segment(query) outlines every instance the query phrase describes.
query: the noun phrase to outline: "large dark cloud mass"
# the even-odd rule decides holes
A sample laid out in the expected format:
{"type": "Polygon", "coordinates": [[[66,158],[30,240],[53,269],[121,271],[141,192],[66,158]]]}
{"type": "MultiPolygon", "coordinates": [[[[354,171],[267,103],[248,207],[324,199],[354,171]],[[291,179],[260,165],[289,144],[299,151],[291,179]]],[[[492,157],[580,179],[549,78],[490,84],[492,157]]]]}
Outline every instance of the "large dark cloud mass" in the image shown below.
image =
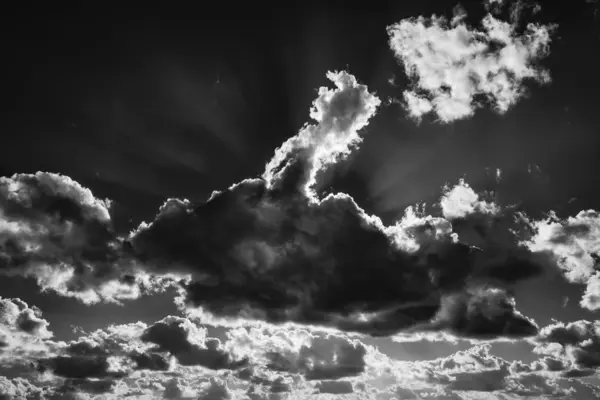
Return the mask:
{"type": "MultiPolygon", "coordinates": [[[[346,71],[328,74],[336,89],[321,88],[310,112],[316,124],[307,124],[277,150],[261,178],[247,179],[211,196],[204,205],[178,199],[167,200],[151,223],[143,223],[126,237],[114,231],[108,201],[95,198],[90,191],[66,177],[53,174],[18,175],[0,180],[0,252],[2,273],[34,276],[41,287],[88,302],[120,300],[139,296],[144,290],[161,286],[160,276],[172,283],[177,279],[183,291],[182,303],[191,309],[199,309],[218,317],[318,325],[375,335],[388,335],[407,330],[446,330],[461,336],[482,338],[530,336],[538,330],[535,322],[517,312],[511,293],[514,283],[543,273],[547,248],[535,249],[521,242],[514,225],[515,212],[482,199],[464,182],[446,190],[440,202],[442,215],[434,218],[410,209],[395,225],[385,226],[377,216],[368,215],[349,195],[340,193],[319,197],[320,173],[359,145],[368,122],[381,102],[346,71]]],[[[171,354],[192,364],[204,350],[191,348],[171,354]]],[[[138,364],[159,367],[161,361],[138,357],[138,364]]],[[[228,364],[217,357],[211,362],[228,364]]]]}
{"type": "MultiPolygon", "coordinates": [[[[411,216],[395,226],[385,227],[377,217],[366,214],[349,195],[338,193],[319,198],[310,183],[327,160],[335,159],[340,150],[357,141],[349,131],[363,125],[369,106],[376,103],[365,88],[343,74],[336,94],[323,91],[315,104],[322,109],[318,116],[319,125],[308,125],[279,149],[262,179],[248,179],[212,196],[206,204],[196,205],[176,199],[167,200],[152,224],[144,224],[127,240],[133,255],[154,272],[173,271],[191,276],[191,280],[184,284],[186,304],[222,317],[258,319],[276,323],[287,322],[331,326],[345,330],[381,335],[416,327],[446,329],[462,335],[481,337],[532,335],[536,332],[535,324],[517,312],[506,288],[521,278],[509,272],[502,273],[502,268],[510,269],[512,264],[525,266],[532,257],[530,252],[516,244],[515,238],[501,258],[492,252],[493,260],[477,253],[468,245],[457,242],[450,222],[443,218],[411,216]],[[432,326],[427,324],[439,314],[444,302],[451,302],[432,326]],[[283,165],[275,174],[271,169],[283,165]]],[[[484,218],[498,210],[473,206],[458,216],[476,213],[484,218]]],[[[445,208],[450,209],[453,203],[450,197],[445,208]]]]}

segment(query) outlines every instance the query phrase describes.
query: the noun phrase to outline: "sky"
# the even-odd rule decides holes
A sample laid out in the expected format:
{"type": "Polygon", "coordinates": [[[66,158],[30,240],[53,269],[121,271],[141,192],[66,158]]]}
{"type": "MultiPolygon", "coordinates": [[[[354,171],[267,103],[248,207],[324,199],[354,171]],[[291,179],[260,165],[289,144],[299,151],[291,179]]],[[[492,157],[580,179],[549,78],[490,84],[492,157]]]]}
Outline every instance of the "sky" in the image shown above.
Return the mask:
{"type": "Polygon", "coordinates": [[[316,399],[435,400],[600,399],[600,175],[597,94],[600,83],[600,4],[596,1],[546,2],[495,0],[461,2],[439,0],[414,2],[308,2],[277,5],[146,6],[81,5],[75,8],[10,6],[2,14],[4,71],[0,171],[0,399],[158,399],[253,400],[316,399]]]}

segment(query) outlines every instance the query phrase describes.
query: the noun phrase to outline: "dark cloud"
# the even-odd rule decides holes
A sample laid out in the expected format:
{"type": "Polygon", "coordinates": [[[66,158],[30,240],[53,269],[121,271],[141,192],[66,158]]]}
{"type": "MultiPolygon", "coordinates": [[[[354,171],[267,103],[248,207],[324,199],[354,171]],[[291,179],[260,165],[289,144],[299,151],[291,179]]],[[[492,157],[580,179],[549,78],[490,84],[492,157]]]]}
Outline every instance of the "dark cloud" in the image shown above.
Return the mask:
{"type": "Polygon", "coordinates": [[[157,345],[156,350],[168,352],[174,356],[180,364],[185,366],[198,365],[214,370],[227,369],[234,369],[242,367],[247,364],[248,360],[232,360],[230,355],[221,348],[220,340],[213,338],[195,338],[193,337],[197,332],[195,328],[187,319],[175,317],[168,317],[147,328],[139,338],[143,341],[153,343],[157,345]]]}
{"type": "Polygon", "coordinates": [[[169,360],[161,354],[155,353],[135,353],[130,356],[135,362],[138,369],[145,370],[143,369],[150,370],[165,371],[169,369],[169,360]]]}
{"type": "Polygon", "coordinates": [[[55,397],[67,396],[70,394],[76,395],[82,392],[91,394],[92,395],[99,395],[113,391],[116,381],[112,379],[67,379],[60,388],[57,389],[54,394],[55,397]]]}
{"type": "Polygon", "coordinates": [[[52,358],[40,361],[45,368],[52,370],[56,375],[67,378],[80,379],[92,378],[123,377],[125,374],[121,372],[115,372],[110,370],[110,365],[106,356],[57,356],[52,358]]]}
{"type": "Polygon", "coordinates": [[[52,333],[48,329],[49,323],[43,318],[40,310],[35,306],[30,306],[18,298],[8,299],[4,299],[0,297],[0,338],[9,331],[14,331],[42,339],[51,337],[52,333]]]}
{"type": "Polygon", "coordinates": [[[289,392],[291,391],[291,387],[289,383],[287,383],[283,377],[278,377],[272,382],[270,384],[269,392],[274,393],[284,393],[289,392]]]}
{"type": "Polygon", "coordinates": [[[347,381],[322,381],[317,383],[315,387],[317,393],[338,394],[338,395],[349,394],[354,392],[354,390],[351,382],[347,381]]]}
{"type": "MultiPolygon", "coordinates": [[[[453,243],[449,235],[432,238],[426,231],[418,234],[418,226],[412,226],[408,234],[400,228],[383,226],[377,218],[369,216],[346,194],[331,195],[316,203],[299,192],[288,193],[269,190],[263,180],[247,180],[215,196],[206,204],[194,207],[190,204],[174,200],[166,203],[153,223],[138,230],[130,240],[134,254],[157,271],[165,269],[192,275],[191,282],[185,285],[187,305],[201,308],[218,316],[260,319],[276,323],[289,321],[334,327],[377,335],[394,333],[427,322],[437,315],[443,296],[466,290],[468,279],[507,286],[542,272],[529,252],[513,244],[514,252],[490,253],[489,259],[461,243],[453,243]],[[409,240],[414,241],[417,251],[407,251],[401,247],[409,240]],[[531,265],[529,273],[522,271],[531,265]]],[[[508,335],[530,335],[535,333],[534,326],[516,312],[508,298],[503,312],[496,315],[496,322],[471,334],[508,335]]],[[[461,333],[486,321],[462,322],[454,331],[461,333]]],[[[482,313],[463,313],[464,318],[482,313]]]]}
{"type": "Polygon", "coordinates": [[[492,339],[498,336],[513,337],[531,336],[537,334],[538,328],[534,321],[524,316],[516,310],[514,300],[502,289],[491,287],[476,288],[446,299],[436,322],[432,323],[433,327],[447,325],[449,330],[462,337],[468,337],[484,339],[492,339]]]}
{"type": "Polygon", "coordinates": [[[542,329],[536,340],[538,344],[536,351],[542,354],[550,354],[561,359],[566,363],[570,364],[571,359],[574,367],[568,375],[587,374],[583,371],[595,370],[600,368],[600,321],[593,321],[579,320],[568,324],[558,323],[547,326],[542,329]]]}
{"type": "MultiPolygon", "coordinates": [[[[381,336],[407,330],[435,328],[473,337],[526,336],[536,333],[535,324],[517,312],[510,291],[516,282],[542,273],[530,251],[516,244],[516,237],[503,235],[500,245],[492,239],[504,225],[493,221],[512,218],[512,213],[502,214],[499,206],[481,199],[465,183],[446,193],[441,201],[443,218],[408,213],[393,226],[385,226],[378,217],[366,214],[349,195],[338,193],[319,198],[317,177],[326,167],[342,159],[360,144],[365,127],[381,102],[349,73],[328,73],[336,89],[321,88],[309,115],[317,122],[308,124],[276,150],[261,179],[247,179],[211,196],[207,203],[197,204],[178,199],[167,200],[151,223],[143,223],[125,239],[114,234],[108,202],[95,198],[91,192],[67,177],[53,174],[17,175],[2,180],[2,240],[6,272],[35,275],[40,285],[87,302],[129,299],[179,278],[185,306],[220,317],[318,325],[381,336]],[[477,252],[472,244],[460,243],[460,237],[468,231],[480,232],[484,246],[477,252]],[[445,324],[436,323],[449,297],[460,300],[445,324]],[[503,291],[503,298],[472,294],[472,287],[503,291]],[[456,202],[466,195],[470,202],[456,202]],[[459,233],[452,231],[455,219],[459,233]]],[[[160,348],[173,354],[180,363],[205,363],[207,367],[220,369],[231,361],[218,352],[219,344],[213,341],[196,348],[174,349],[160,348]]]]}
{"type": "Polygon", "coordinates": [[[508,375],[508,368],[500,368],[500,369],[471,372],[467,372],[457,373],[452,375],[454,379],[448,383],[447,388],[451,390],[466,391],[491,392],[504,389],[506,385],[504,380],[508,375]]]}

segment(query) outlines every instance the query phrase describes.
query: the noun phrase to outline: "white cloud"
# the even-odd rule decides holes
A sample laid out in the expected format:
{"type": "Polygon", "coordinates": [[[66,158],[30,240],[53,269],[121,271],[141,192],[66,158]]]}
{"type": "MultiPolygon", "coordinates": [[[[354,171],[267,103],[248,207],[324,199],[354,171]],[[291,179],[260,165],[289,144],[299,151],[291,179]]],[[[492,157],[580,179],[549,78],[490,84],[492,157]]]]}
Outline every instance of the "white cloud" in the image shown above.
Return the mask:
{"type": "Polygon", "coordinates": [[[354,76],[344,71],[338,72],[330,72],[326,75],[337,87],[333,90],[326,87],[321,87],[310,111],[310,117],[318,123],[316,125],[306,124],[300,131],[277,148],[272,159],[267,163],[263,177],[269,185],[273,185],[283,177],[285,170],[291,168],[294,162],[301,158],[305,175],[301,181],[301,190],[314,197],[314,189],[317,173],[329,165],[337,162],[347,156],[353,148],[362,142],[359,132],[375,114],[377,108],[381,102],[378,97],[368,92],[367,87],[358,83],[354,76]]]}
{"type": "Polygon", "coordinates": [[[502,21],[489,14],[482,20],[480,29],[471,27],[464,22],[464,14],[460,14],[449,23],[446,18],[433,15],[430,19],[423,17],[405,19],[388,27],[389,45],[412,82],[413,88],[403,93],[405,107],[410,116],[418,120],[426,114],[434,113],[441,122],[446,123],[470,117],[483,106],[480,96],[489,101],[498,113],[506,113],[524,94],[523,82],[527,79],[547,84],[550,80],[548,72],[535,63],[547,55],[553,26],[529,23],[523,34],[518,34],[513,24],[502,21]]]}
{"type": "Polygon", "coordinates": [[[500,211],[499,206],[492,202],[481,200],[479,195],[461,178],[458,184],[451,188],[445,187],[444,194],[440,200],[440,204],[444,217],[450,220],[459,218],[463,218],[471,214],[477,213],[495,215],[500,211]]]}
{"type": "Polygon", "coordinates": [[[600,272],[596,272],[588,279],[586,289],[584,294],[581,300],[581,306],[590,310],[595,311],[600,310],[600,272]]]}

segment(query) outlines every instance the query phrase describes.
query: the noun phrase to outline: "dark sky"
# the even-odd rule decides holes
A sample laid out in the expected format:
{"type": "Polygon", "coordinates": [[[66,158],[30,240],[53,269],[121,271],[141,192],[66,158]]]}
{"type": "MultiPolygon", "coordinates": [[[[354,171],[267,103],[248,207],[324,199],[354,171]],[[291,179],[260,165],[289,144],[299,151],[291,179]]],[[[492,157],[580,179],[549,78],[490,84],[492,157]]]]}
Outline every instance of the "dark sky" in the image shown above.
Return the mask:
{"type": "MultiPolygon", "coordinates": [[[[451,12],[455,2],[364,2],[355,6],[339,1],[268,6],[251,3],[241,6],[228,2],[194,7],[164,6],[126,7],[94,2],[74,7],[13,5],[1,12],[3,76],[0,130],[3,134],[0,172],[4,177],[19,172],[51,171],[63,173],[93,190],[96,196],[114,199],[117,225],[123,232],[152,217],[167,197],[183,197],[202,202],[214,191],[246,177],[259,175],[276,147],[306,123],[308,109],[318,87],[326,84],[325,71],[347,69],[384,100],[399,95],[406,80],[387,44],[386,26],[408,16],[451,12]],[[396,87],[387,82],[395,75],[396,87]]],[[[504,203],[520,202],[534,214],[552,209],[565,215],[598,206],[600,201],[597,148],[600,144],[598,100],[600,81],[600,19],[594,16],[594,4],[582,1],[543,5],[540,21],[560,24],[550,56],[542,62],[551,71],[552,83],[545,87],[528,86],[529,95],[504,116],[482,109],[472,118],[445,126],[426,119],[417,126],[395,105],[383,107],[367,129],[369,133],[360,151],[336,167],[332,188],[347,191],[368,211],[379,214],[388,224],[400,216],[406,206],[422,201],[433,202],[440,196],[440,186],[464,176],[475,189],[495,189],[504,203]],[[506,178],[497,185],[492,176],[498,167],[506,178]]],[[[59,317],[66,307],[87,330],[103,324],[101,319],[89,317],[88,308],[51,295],[34,295],[34,285],[14,278],[0,282],[0,294],[18,296],[38,305],[51,320],[57,337],[70,337],[68,324],[59,317]]],[[[118,321],[146,319],[152,321],[173,312],[173,303],[158,297],[132,302],[126,310],[110,305],[96,305],[97,314],[112,313],[118,321]]],[[[562,305],[562,295],[542,309],[533,296],[516,294],[522,311],[536,310],[546,323],[553,315],[586,316],[583,310],[555,308],[562,305]]],[[[575,291],[556,282],[539,289],[549,293],[575,291]]],[[[475,19],[483,11],[474,3],[463,3],[475,19]]]]}

